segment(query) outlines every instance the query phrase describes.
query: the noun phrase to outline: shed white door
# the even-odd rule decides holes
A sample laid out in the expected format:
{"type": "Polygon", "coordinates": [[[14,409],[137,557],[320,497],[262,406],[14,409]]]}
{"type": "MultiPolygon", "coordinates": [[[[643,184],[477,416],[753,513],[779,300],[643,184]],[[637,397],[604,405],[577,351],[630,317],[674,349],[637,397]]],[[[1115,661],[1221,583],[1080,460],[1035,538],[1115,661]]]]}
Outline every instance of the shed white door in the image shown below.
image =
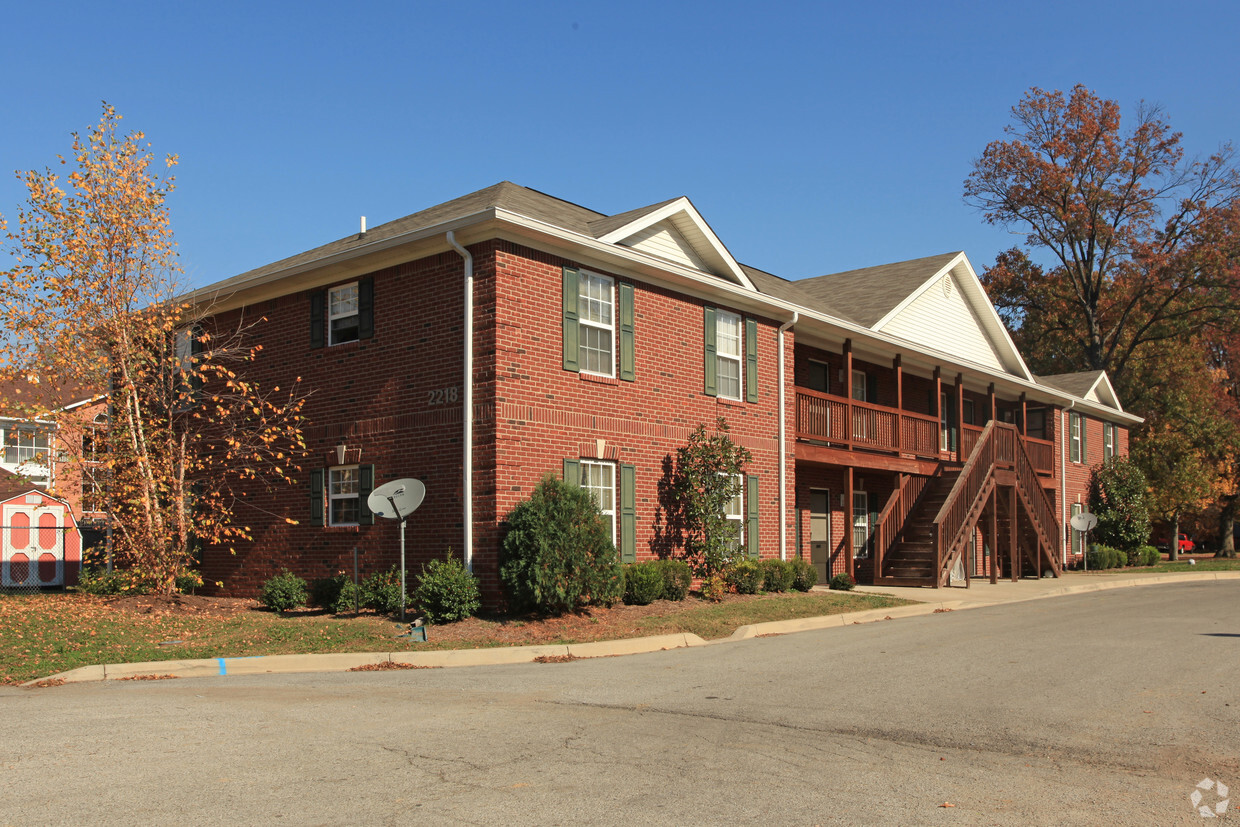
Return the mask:
{"type": "Polygon", "coordinates": [[[45,501],[37,495],[29,495],[24,502],[19,500],[5,503],[2,511],[3,527],[0,531],[0,583],[6,587],[36,587],[64,585],[64,535],[65,507],[57,504],[41,504],[45,501]]]}

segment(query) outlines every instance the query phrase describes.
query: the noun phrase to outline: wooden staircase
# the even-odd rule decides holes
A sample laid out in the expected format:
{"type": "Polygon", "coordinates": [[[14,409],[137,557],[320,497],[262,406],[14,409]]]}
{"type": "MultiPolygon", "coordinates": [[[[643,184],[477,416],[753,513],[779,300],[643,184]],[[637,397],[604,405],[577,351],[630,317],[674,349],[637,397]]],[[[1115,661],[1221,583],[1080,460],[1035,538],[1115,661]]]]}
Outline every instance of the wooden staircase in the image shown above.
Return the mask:
{"type": "Polygon", "coordinates": [[[1057,578],[1061,573],[1055,542],[1060,533],[1053,507],[1013,426],[992,422],[987,425],[963,468],[941,465],[933,477],[904,478],[879,517],[875,535],[875,585],[948,586],[953,566],[970,548],[984,514],[991,513],[995,521],[990,533],[992,581],[1002,565],[1014,580],[1022,574],[1038,576],[1049,569],[1057,578]],[[1001,518],[1005,530],[995,529],[1001,518]],[[999,554],[1006,543],[1006,554],[999,554]]]}

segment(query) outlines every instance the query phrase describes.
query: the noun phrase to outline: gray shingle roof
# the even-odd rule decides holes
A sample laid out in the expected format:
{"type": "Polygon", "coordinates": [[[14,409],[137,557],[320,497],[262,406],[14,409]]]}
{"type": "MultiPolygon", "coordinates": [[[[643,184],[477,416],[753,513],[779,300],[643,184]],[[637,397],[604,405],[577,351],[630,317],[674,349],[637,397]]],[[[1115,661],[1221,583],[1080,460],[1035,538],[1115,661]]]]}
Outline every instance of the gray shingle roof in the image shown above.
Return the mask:
{"type": "Polygon", "coordinates": [[[599,238],[643,216],[655,211],[677,199],[673,198],[659,203],[639,208],[615,215],[595,220],[589,223],[589,232],[594,238],[599,238]]]}
{"type": "Polygon", "coordinates": [[[1089,391],[1103,374],[1101,370],[1090,371],[1035,377],[1038,383],[1069,393],[1083,399],[1089,391]]]}
{"type": "Polygon", "coordinates": [[[817,306],[827,312],[849,319],[870,328],[960,253],[952,252],[944,254],[799,280],[792,284],[815,300],[817,306]]]}

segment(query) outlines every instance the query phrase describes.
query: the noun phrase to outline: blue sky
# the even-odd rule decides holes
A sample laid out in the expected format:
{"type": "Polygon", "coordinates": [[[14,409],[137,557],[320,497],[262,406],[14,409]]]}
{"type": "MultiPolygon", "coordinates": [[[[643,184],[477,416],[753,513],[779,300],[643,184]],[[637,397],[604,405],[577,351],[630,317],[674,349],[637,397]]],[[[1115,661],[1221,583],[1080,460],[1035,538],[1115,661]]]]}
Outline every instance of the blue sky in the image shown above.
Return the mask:
{"type": "MultiPolygon", "coordinates": [[[[1240,4],[1219,2],[1149,3],[921,3],[568,2],[215,3],[6,3],[0,170],[42,168],[69,151],[69,132],[90,128],[105,98],[162,153],[180,155],[172,214],[187,279],[198,287],[355,232],[362,214],[371,227],[504,179],[610,214],[687,194],[739,261],[795,279],[964,248],[979,270],[1020,238],[988,225],[961,200],[962,181],[987,142],[1000,138],[1012,107],[1030,86],[1066,89],[1079,82],[1132,111],[1141,99],[1160,104],[1193,155],[1240,137],[1240,61],[1235,50],[1240,4]]],[[[0,212],[12,218],[25,192],[8,172],[0,177],[0,212]]]]}

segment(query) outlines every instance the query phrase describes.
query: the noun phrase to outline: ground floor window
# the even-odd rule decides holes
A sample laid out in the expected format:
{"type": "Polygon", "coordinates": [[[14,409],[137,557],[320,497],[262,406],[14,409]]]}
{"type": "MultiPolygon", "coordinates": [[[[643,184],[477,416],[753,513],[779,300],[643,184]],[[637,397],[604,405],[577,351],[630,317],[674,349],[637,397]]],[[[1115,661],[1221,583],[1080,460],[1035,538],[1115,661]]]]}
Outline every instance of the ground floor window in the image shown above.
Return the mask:
{"type": "Polygon", "coordinates": [[[745,535],[744,480],[739,474],[732,478],[736,493],[729,501],[725,509],[724,515],[729,523],[729,527],[732,531],[732,543],[735,550],[739,551],[745,548],[745,535]]]}
{"type": "Polygon", "coordinates": [[[853,546],[855,558],[869,558],[869,539],[872,529],[868,493],[864,491],[853,491],[853,546]]]}
{"type": "Polygon", "coordinates": [[[608,527],[608,535],[616,546],[616,502],[615,467],[614,463],[586,460],[580,460],[580,485],[593,495],[608,527]]]}
{"type": "MultiPolygon", "coordinates": [[[[1071,536],[1070,545],[1072,554],[1077,555],[1081,553],[1082,533],[1071,526],[1071,518],[1069,524],[1070,538],[1071,536]]],[[[1071,506],[1071,517],[1075,517],[1082,512],[1083,508],[1082,504],[1074,502],[1071,506]]]]}
{"type": "Polygon", "coordinates": [[[334,526],[359,524],[360,506],[359,465],[330,467],[328,492],[329,506],[329,524],[334,526]]]}

